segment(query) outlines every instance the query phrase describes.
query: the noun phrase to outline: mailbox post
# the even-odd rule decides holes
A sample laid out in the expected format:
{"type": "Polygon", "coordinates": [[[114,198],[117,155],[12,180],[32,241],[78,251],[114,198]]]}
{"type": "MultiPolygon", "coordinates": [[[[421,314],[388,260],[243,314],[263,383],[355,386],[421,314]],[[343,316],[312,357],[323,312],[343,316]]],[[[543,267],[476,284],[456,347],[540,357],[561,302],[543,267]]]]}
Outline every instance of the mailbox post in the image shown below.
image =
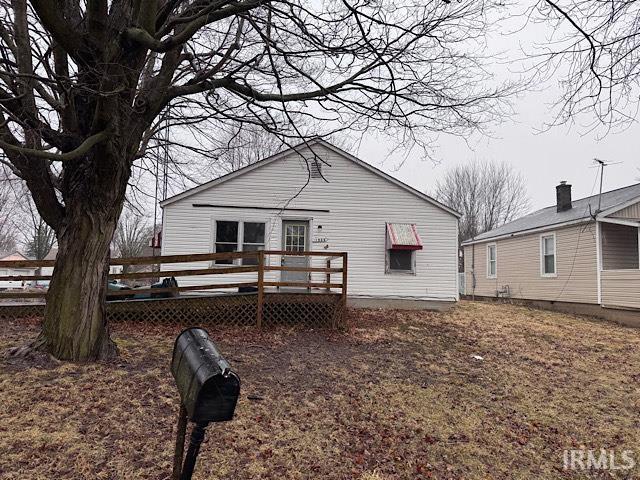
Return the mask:
{"type": "Polygon", "coordinates": [[[191,328],[184,331],[176,338],[171,365],[171,371],[175,379],[181,400],[173,468],[172,480],[191,480],[200,446],[204,438],[208,423],[228,421],[232,419],[240,390],[240,379],[231,369],[229,365],[219,352],[206,331],[200,328],[191,328]],[[186,456],[183,463],[184,445],[188,420],[194,423],[186,456]]]}

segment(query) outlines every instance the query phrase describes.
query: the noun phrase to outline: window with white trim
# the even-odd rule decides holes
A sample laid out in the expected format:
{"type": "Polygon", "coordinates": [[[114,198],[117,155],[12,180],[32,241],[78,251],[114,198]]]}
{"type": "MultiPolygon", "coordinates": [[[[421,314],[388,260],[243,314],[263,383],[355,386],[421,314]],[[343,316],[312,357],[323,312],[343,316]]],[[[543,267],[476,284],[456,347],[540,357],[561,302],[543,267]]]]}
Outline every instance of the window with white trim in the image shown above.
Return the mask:
{"type": "MultiPolygon", "coordinates": [[[[265,246],[265,238],[266,224],[263,222],[248,222],[220,220],[216,220],[214,227],[214,252],[217,253],[264,250],[265,246]]],[[[244,265],[257,265],[257,258],[244,258],[240,263],[244,265]]],[[[231,259],[223,259],[214,261],[215,264],[232,264],[237,263],[231,259]]]]}
{"type": "Polygon", "coordinates": [[[557,275],[556,266],[556,239],[555,234],[551,234],[547,235],[541,235],[540,240],[541,244],[540,248],[541,254],[541,276],[548,276],[552,277],[557,275]]]}
{"type": "MultiPolygon", "coordinates": [[[[242,222],[242,235],[243,233],[242,242],[242,251],[251,251],[264,250],[265,246],[265,223],[259,222],[242,222]]],[[[253,258],[246,258],[242,260],[242,265],[257,265],[258,261],[257,256],[253,258]]]]}
{"type": "Polygon", "coordinates": [[[494,244],[487,244],[487,278],[496,278],[497,274],[497,246],[494,242],[494,244]]]}

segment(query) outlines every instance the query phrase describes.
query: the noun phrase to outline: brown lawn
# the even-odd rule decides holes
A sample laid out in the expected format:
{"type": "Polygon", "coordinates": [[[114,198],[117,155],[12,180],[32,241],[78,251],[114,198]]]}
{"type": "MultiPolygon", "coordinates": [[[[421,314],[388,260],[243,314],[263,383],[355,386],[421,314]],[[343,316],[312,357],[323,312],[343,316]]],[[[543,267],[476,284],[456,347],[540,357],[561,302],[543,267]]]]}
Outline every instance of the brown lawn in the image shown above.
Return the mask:
{"type": "MultiPolygon", "coordinates": [[[[347,332],[280,330],[260,333],[253,329],[209,330],[243,381],[241,398],[233,422],[211,426],[197,465],[195,479],[394,479],[427,478],[451,479],[582,478],[637,478],[640,470],[608,472],[563,471],[563,450],[573,448],[631,450],[640,464],[640,331],[581,318],[511,306],[462,302],[454,311],[445,314],[402,311],[354,311],[347,332]]],[[[115,334],[122,354],[115,364],[83,365],[9,359],[4,354],[0,363],[0,479],[108,479],[167,478],[170,473],[178,402],[168,365],[176,329],[145,329],[119,325],[115,334]]],[[[36,335],[36,324],[8,323],[0,331],[0,352],[24,342],[36,335]]]]}

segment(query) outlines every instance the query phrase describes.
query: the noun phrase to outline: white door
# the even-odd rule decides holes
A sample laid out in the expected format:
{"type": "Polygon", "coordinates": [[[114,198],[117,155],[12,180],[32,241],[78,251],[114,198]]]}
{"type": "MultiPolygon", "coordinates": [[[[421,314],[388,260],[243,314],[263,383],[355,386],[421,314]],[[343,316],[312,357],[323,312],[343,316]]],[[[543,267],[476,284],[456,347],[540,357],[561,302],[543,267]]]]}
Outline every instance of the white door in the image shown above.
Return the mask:
{"type": "MultiPolygon", "coordinates": [[[[304,251],[308,249],[309,237],[308,239],[309,225],[309,221],[297,221],[283,220],[283,250],[288,251],[304,251]]],[[[281,282],[307,282],[309,278],[309,272],[289,271],[281,271],[281,282]]],[[[307,257],[303,256],[285,256],[282,257],[282,266],[295,267],[308,267],[309,263],[307,257]]]]}

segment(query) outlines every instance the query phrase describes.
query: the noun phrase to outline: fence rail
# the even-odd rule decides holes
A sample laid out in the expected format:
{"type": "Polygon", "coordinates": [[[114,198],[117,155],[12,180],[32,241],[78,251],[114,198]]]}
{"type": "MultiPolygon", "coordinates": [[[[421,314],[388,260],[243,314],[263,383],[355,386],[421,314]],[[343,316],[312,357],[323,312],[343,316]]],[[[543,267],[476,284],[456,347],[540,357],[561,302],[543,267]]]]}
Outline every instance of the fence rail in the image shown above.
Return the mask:
{"type": "MultiPolygon", "coordinates": [[[[253,289],[257,295],[255,319],[257,325],[261,327],[266,289],[296,288],[305,290],[309,293],[318,294],[328,293],[339,294],[342,307],[346,306],[347,290],[347,252],[315,252],[305,251],[259,250],[257,251],[179,255],[174,255],[110,259],[110,266],[117,266],[142,268],[147,267],[149,271],[109,273],[109,280],[128,280],[155,279],[173,277],[193,279],[197,276],[214,276],[221,279],[220,284],[208,279],[203,279],[201,284],[194,285],[126,288],[121,290],[107,290],[108,299],[147,298],[155,298],[160,294],[178,295],[182,292],[207,292],[244,288],[253,289]],[[279,265],[271,264],[274,256],[280,259],[287,257],[307,257],[307,266],[279,265]],[[304,280],[283,279],[277,280],[265,274],[272,272],[294,272],[300,274],[307,274],[304,280]],[[255,279],[235,278],[224,279],[221,275],[242,275],[255,273],[255,279]],[[314,259],[322,262],[322,266],[312,265],[314,259]],[[247,259],[256,264],[242,265],[247,259]],[[166,270],[161,270],[163,264],[170,264],[166,270]],[[232,263],[215,264],[220,261],[232,263]],[[199,266],[193,264],[206,262],[199,266]],[[315,278],[312,274],[321,274],[315,278]]],[[[0,261],[0,270],[19,269],[39,269],[54,266],[54,260],[24,260],[22,261],[0,261]]],[[[22,290],[4,291],[0,290],[0,300],[45,299],[47,295],[46,289],[26,291],[22,290]]],[[[14,273],[0,277],[0,289],[3,282],[25,282],[50,280],[53,276],[40,274],[18,275],[14,273]]]]}

